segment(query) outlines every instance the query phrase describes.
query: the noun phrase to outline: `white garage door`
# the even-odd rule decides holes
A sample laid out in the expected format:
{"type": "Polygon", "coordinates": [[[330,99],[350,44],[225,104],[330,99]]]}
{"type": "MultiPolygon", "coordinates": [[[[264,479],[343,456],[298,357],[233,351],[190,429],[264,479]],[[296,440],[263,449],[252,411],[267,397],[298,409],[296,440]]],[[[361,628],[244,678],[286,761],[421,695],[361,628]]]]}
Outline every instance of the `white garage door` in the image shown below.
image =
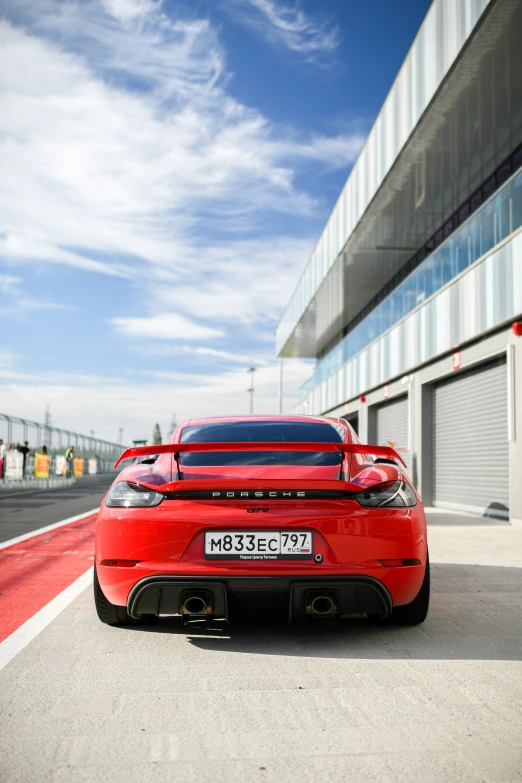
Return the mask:
{"type": "Polygon", "coordinates": [[[507,381],[505,360],[499,360],[436,385],[434,396],[434,505],[508,518],[509,491],[509,475],[507,381]]]}
{"type": "Polygon", "coordinates": [[[378,445],[392,445],[399,453],[405,461],[409,470],[410,462],[408,447],[408,398],[406,394],[397,399],[392,400],[379,406],[376,411],[376,441],[378,445]]]}

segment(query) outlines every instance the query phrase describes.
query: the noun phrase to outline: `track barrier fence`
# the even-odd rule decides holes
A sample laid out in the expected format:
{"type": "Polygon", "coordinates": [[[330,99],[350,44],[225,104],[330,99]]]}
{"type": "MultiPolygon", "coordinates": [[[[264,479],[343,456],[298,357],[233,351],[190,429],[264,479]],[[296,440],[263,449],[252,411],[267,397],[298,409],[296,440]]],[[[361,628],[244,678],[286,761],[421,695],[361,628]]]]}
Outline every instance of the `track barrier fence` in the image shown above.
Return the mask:
{"type": "Polygon", "coordinates": [[[4,441],[3,459],[0,463],[0,474],[4,482],[62,477],[70,478],[101,473],[109,473],[113,471],[113,465],[124,449],[122,445],[49,425],[0,413],[0,438],[4,441]],[[69,447],[73,447],[74,455],[67,459],[66,452],[69,447]],[[21,450],[28,441],[29,453],[25,454],[21,450]]]}

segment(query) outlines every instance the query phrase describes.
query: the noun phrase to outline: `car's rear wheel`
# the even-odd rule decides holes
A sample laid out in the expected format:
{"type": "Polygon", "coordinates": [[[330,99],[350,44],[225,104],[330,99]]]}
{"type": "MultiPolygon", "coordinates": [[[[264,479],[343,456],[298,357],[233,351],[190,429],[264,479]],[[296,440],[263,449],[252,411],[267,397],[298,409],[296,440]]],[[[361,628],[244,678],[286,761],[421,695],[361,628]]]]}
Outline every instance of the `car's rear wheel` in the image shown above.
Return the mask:
{"type": "Polygon", "coordinates": [[[108,601],[102,590],[97,576],[96,567],[94,569],[93,583],[95,607],[99,618],[103,623],[111,625],[118,625],[144,623],[149,623],[158,619],[153,615],[144,615],[138,620],[131,617],[128,613],[125,606],[121,606],[115,605],[108,601]]]}
{"type": "Polygon", "coordinates": [[[396,625],[411,626],[420,624],[425,620],[428,612],[430,596],[430,574],[429,555],[427,555],[426,568],[422,585],[416,597],[411,603],[393,608],[392,613],[378,622],[389,625],[396,625]]]}

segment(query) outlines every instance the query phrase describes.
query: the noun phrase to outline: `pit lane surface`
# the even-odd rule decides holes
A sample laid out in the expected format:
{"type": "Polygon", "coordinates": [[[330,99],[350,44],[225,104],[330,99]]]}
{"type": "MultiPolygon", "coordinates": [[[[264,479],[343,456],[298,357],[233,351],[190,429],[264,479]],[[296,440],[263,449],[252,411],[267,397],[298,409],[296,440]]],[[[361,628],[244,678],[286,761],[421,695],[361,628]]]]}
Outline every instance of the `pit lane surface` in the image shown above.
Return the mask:
{"type": "Polygon", "coordinates": [[[97,507],[101,501],[113,477],[88,477],[72,488],[42,492],[24,492],[0,498],[0,669],[41,631],[45,620],[58,614],[64,600],[56,597],[65,591],[80,593],[82,585],[88,584],[93,560],[93,546],[97,507]],[[84,508],[90,510],[64,519],[63,513],[84,508]],[[7,532],[19,534],[6,540],[7,532]]]}
{"type": "Polygon", "coordinates": [[[222,622],[183,624],[177,618],[144,628],[112,628],[100,624],[95,615],[90,588],[80,594],[0,672],[1,703],[0,742],[0,779],[9,783],[36,781],[235,781],[485,781],[522,781],[522,529],[434,513],[430,530],[433,595],[428,621],[417,628],[381,628],[362,622],[308,622],[293,626],[225,626],[222,622]]]}
{"type": "Polygon", "coordinates": [[[86,512],[98,507],[116,474],[81,478],[73,487],[36,491],[32,490],[0,496],[0,542],[4,542],[37,529],[86,512]]]}

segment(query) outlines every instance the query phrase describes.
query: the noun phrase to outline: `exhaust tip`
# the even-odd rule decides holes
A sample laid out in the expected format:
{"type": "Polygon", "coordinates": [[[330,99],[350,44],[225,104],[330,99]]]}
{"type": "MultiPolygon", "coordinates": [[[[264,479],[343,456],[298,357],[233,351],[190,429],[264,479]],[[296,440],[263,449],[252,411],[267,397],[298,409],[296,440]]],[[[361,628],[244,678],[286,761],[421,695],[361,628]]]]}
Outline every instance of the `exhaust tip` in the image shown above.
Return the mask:
{"type": "Polygon", "coordinates": [[[332,613],[334,606],[334,602],[330,596],[324,595],[319,595],[314,598],[310,603],[310,607],[313,613],[322,615],[332,613]]]}
{"type": "Polygon", "coordinates": [[[201,596],[194,595],[187,598],[184,602],[182,606],[182,612],[185,614],[204,614],[208,608],[208,604],[206,600],[201,596]]]}

